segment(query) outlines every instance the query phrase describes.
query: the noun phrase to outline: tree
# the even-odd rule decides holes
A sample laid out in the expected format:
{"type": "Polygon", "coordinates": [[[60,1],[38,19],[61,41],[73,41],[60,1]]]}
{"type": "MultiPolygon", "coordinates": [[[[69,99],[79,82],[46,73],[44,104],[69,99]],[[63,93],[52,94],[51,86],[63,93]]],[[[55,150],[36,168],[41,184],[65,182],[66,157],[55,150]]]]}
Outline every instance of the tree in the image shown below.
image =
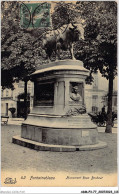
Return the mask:
{"type": "Polygon", "coordinates": [[[69,4],[62,2],[58,3],[54,13],[53,14],[53,18],[54,26],[58,24],[58,21],[62,20],[62,24],[67,23],[67,21],[74,22],[74,23],[78,21],[78,23],[82,22],[86,24],[85,31],[85,41],[80,41],[75,44],[75,50],[74,48],[75,57],[78,59],[83,61],[86,68],[90,70],[90,75],[87,80],[87,82],[92,81],[93,81],[92,74],[92,72],[97,72],[98,69],[104,78],[105,77],[108,81],[109,79],[109,85],[108,100],[107,123],[105,132],[110,133],[112,132],[112,101],[113,85],[113,81],[117,73],[117,6],[116,2],[103,2],[97,1],[99,2],[93,1],[95,2],[85,1],[78,1],[75,5],[73,4],[69,4]],[[64,13],[68,16],[64,18],[64,13]],[[65,19],[69,17],[69,21],[65,19]]]}
{"type": "MultiPolygon", "coordinates": [[[[89,68],[92,72],[95,71],[99,70],[103,77],[105,77],[108,81],[109,79],[108,100],[107,121],[106,128],[105,132],[110,133],[112,132],[112,105],[113,85],[113,81],[115,77],[117,74],[117,6],[116,2],[94,2],[90,4],[89,2],[86,2],[88,6],[87,7],[86,12],[90,12],[87,19],[85,18],[87,25],[86,29],[87,39],[89,39],[89,44],[87,40],[88,47],[87,45],[87,50],[79,48],[83,50],[81,54],[81,58],[84,58],[84,63],[85,67],[89,68]],[[92,17],[94,22],[90,22],[92,17]]],[[[83,13],[83,10],[81,14],[85,16],[85,8],[83,13]]],[[[81,2],[81,4],[79,2],[79,9],[83,2],[81,2]]],[[[79,59],[80,57],[80,53],[78,57],[79,59]]]]}
{"type": "MultiPolygon", "coordinates": [[[[34,34],[34,30],[21,29],[19,23],[20,20],[19,15],[20,4],[17,2],[5,2],[5,1],[1,3],[2,8],[2,12],[1,31],[2,31],[1,36],[2,40],[1,41],[1,70],[1,84],[3,88],[3,89],[7,87],[8,88],[14,89],[13,83],[14,83],[16,79],[19,80],[23,80],[25,83],[25,89],[24,87],[25,93],[25,97],[24,99],[26,110],[25,112],[27,113],[27,82],[29,79],[29,75],[37,68],[37,64],[39,64],[38,54],[38,50],[36,48],[36,50],[32,47],[32,43],[36,38],[34,34]]],[[[39,31],[35,29],[35,33],[39,34],[39,31]]]]}
{"type": "Polygon", "coordinates": [[[22,2],[12,1],[2,1],[1,5],[2,9],[1,32],[1,83],[3,89],[7,87],[8,88],[14,89],[14,85],[13,85],[16,80],[20,80],[24,81],[25,85],[24,90],[25,95],[24,100],[26,112],[26,114],[25,119],[27,116],[27,83],[30,77],[30,74],[36,70],[36,68],[44,62],[46,56],[43,55],[41,46],[40,48],[39,45],[39,37],[41,37],[45,30],[44,28],[37,29],[22,29],[19,22],[20,20],[20,15],[19,13],[22,2]]]}
{"type": "Polygon", "coordinates": [[[62,1],[60,3],[60,1],[56,3],[55,2],[55,6],[54,11],[51,16],[52,17],[52,21],[53,29],[56,29],[60,27],[65,24],[67,24],[71,22],[72,23],[80,23],[81,21],[81,17],[80,10],[77,9],[77,5],[75,3],[69,2],[71,3],[66,3],[62,1]]]}
{"type": "MultiPolygon", "coordinates": [[[[90,75],[87,81],[88,83],[91,78],[93,82],[92,73],[98,70],[101,72],[102,76],[109,80],[108,105],[108,119],[106,128],[106,132],[111,132],[112,112],[112,104],[113,82],[117,72],[117,20],[117,4],[113,1],[109,2],[103,1],[79,1],[75,3],[55,2],[54,12],[52,14],[52,25],[54,30],[64,24],[73,23],[81,23],[85,24],[85,41],[80,41],[76,43],[74,49],[74,53],[76,58],[83,61],[86,68],[90,70],[90,75]]],[[[21,29],[19,26],[19,2],[2,2],[2,20],[1,24],[2,36],[2,86],[11,87],[15,77],[23,80],[28,75],[36,68],[39,63],[41,64],[46,63],[45,56],[42,51],[42,47],[40,46],[44,29],[21,29]],[[5,76],[9,77],[9,81],[5,81],[5,76]],[[38,37],[36,40],[36,36],[38,37]]],[[[62,59],[68,55],[62,54],[62,59]]]]}

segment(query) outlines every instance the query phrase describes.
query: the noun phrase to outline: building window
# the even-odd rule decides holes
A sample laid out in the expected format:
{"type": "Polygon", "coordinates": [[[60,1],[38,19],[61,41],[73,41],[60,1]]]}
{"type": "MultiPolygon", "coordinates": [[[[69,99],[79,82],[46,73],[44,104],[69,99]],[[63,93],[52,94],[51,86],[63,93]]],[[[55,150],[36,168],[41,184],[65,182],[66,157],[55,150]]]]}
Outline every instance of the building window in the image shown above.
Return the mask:
{"type": "Polygon", "coordinates": [[[94,78],[93,87],[94,89],[98,89],[98,74],[96,72],[93,76],[94,78]]]}
{"type": "Polygon", "coordinates": [[[114,106],[117,106],[117,99],[118,98],[114,97],[114,106]]]}
{"type": "Polygon", "coordinates": [[[5,116],[8,116],[8,103],[6,103],[6,111],[5,116]]]}
{"type": "Polygon", "coordinates": [[[93,95],[92,97],[93,99],[97,99],[99,97],[97,95],[93,95]]]}
{"type": "Polygon", "coordinates": [[[106,96],[102,96],[102,102],[106,107],[108,104],[108,97],[106,96]]]}
{"type": "Polygon", "coordinates": [[[19,82],[18,87],[20,88],[24,88],[24,82],[19,82]]]}
{"type": "Polygon", "coordinates": [[[98,95],[93,95],[92,97],[92,101],[93,105],[96,105],[98,101],[98,95]]]}
{"type": "Polygon", "coordinates": [[[92,111],[93,113],[97,113],[98,111],[98,107],[94,106],[92,106],[92,111]]]}
{"type": "Polygon", "coordinates": [[[98,106],[97,108],[98,102],[98,95],[93,95],[92,98],[92,111],[93,113],[97,113],[98,111],[98,106]]]}
{"type": "Polygon", "coordinates": [[[6,91],[6,97],[10,96],[9,95],[9,91],[7,89],[6,91]]]}
{"type": "Polygon", "coordinates": [[[107,100],[107,96],[102,96],[102,100],[105,101],[107,100]]]}
{"type": "Polygon", "coordinates": [[[3,97],[3,88],[1,91],[1,97],[3,97]]]}

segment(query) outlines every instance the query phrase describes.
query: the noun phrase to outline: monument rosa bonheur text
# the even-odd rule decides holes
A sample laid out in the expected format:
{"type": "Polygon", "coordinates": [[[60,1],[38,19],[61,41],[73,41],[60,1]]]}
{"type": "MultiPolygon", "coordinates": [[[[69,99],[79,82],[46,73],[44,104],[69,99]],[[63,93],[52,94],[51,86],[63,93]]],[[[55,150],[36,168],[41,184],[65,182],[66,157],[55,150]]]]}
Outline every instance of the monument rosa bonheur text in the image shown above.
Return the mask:
{"type": "Polygon", "coordinates": [[[98,140],[98,133],[97,126],[91,122],[90,118],[86,112],[85,101],[85,79],[89,73],[88,70],[83,67],[83,63],[81,61],[73,60],[62,60],[53,62],[47,65],[44,65],[38,70],[31,75],[32,79],[34,83],[34,104],[32,112],[28,116],[28,117],[23,123],[21,127],[21,136],[17,136],[13,137],[13,143],[39,150],[64,151],[88,150],[102,148],[106,146],[106,143],[98,140]]]}

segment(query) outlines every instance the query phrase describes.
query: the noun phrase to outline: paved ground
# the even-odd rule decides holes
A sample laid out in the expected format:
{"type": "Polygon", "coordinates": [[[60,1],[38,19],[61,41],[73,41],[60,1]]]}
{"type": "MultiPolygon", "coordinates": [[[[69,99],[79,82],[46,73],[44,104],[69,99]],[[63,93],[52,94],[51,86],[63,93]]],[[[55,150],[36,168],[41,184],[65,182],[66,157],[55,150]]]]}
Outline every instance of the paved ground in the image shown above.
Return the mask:
{"type": "MultiPolygon", "coordinates": [[[[22,121],[9,121],[9,124],[6,126],[2,126],[1,130],[2,134],[2,140],[1,144],[2,148],[1,154],[2,158],[2,163],[1,165],[2,169],[9,170],[28,170],[32,168],[33,169],[42,172],[48,172],[53,171],[62,172],[60,171],[67,172],[94,172],[113,173],[117,171],[117,135],[116,133],[108,134],[103,132],[104,130],[104,126],[103,128],[99,128],[99,131],[103,131],[99,134],[99,140],[107,142],[108,146],[107,148],[92,151],[62,152],[37,151],[29,149],[30,148],[22,147],[20,146],[12,143],[12,137],[15,135],[19,135],[21,131],[20,126],[20,124],[22,121]],[[14,125],[18,122],[18,125],[14,125]]],[[[114,127],[113,130],[114,132],[114,127]]]]}

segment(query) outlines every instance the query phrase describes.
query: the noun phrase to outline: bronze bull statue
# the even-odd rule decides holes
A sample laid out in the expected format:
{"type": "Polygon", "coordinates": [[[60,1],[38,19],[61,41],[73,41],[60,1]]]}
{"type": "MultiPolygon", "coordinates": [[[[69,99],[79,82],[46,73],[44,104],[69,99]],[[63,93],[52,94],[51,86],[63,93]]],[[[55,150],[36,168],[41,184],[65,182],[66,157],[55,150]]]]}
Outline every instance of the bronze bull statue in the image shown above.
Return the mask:
{"type": "Polygon", "coordinates": [[[42,43],[46,53],[49,59],[54,51],[56,55],[56,58],[60,59],[60,52],[61,50],[65,50],[69,49],[70,54],[72,59],[75,59],[73,52],[73,43],[82,39],[84,40],[84,29],[82,25],[80,24],[70,24],[72,23],[64,25],[62,27],[56,30],[48,31],[43,38],[43,42],[42,43]]]}

